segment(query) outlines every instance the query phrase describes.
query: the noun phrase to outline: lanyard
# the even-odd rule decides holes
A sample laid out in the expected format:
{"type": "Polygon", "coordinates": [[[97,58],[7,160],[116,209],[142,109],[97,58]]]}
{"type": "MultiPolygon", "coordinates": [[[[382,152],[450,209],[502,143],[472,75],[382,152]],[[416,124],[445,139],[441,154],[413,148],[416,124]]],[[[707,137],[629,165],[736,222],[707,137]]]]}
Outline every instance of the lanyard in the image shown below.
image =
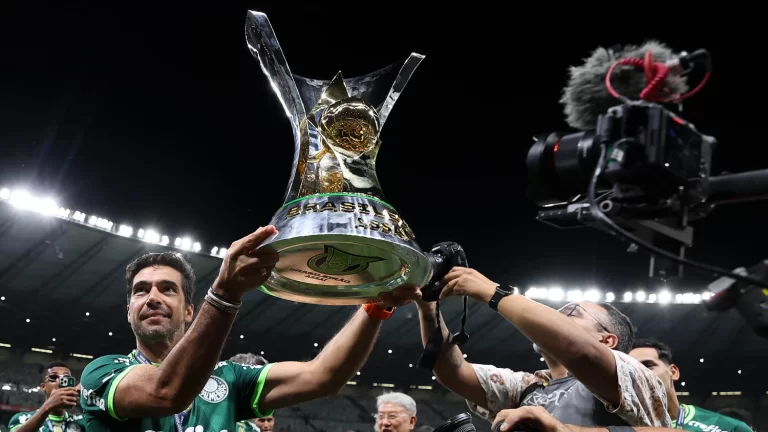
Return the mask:
{"type": "MultiPolygon", "coordinates": [[[[174,415],[174,420],[177,432],[184,432],[184,426],[183,428],[184,421],[187,415],[186,411],[174,415]]],[[[143,364],[152,364],[152,362],[142,353],[138,350],[135,350],[136,354],[135,356],[138,361],[143,364]]]]}
{"type": "MultiPolygon", "coordinates": [[[[54,428],[52,423],[50,419],[46,419],[46,423],[45,421],[46,426],[50,432],[54,432],[54,428]]],[[[64,420],[60,423],[62,423],[62,430],[65,431],[67,430],[67,422],[68,418],[65,414],[64,420]]]]}
{"type": "Polygon", "coordinates": [[[678,411],[676,426],[677,429],[683,429],[683,425],[685,414],[685,410],[683,405],[681,404],[678,411]]]}

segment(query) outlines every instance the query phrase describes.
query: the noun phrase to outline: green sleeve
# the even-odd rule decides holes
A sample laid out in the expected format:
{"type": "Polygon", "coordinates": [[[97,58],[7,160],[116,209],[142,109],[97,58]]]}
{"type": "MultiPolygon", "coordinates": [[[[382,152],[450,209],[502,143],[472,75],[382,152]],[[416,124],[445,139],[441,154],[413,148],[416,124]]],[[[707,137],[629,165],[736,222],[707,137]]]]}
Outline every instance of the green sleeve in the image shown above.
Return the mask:
{"type": "Polygon", "coordinates": [[[274,410],[267,412],[261,412],[258,406],[263,388],[269,371],[273,365],[269,364],[264,366],[245,365],[237,363],[231,363],[234,373],[234,390],[236,394],[236,405],[237,420],[244,420],[269,416],[273,414],[274,410]]]}
{"type": "Polygon", "coordinates": [[[131,365],[129,357],[121,355],[110,355],[96,359],[87,365],[82,374],[81,379],[82,391],[80,401],[84,419],[86,423],[90,417],[105,421],[124,420],[117,417],[114,410],[114,394],[119,383],[135,365],[131,365]]]}
{"type": "Polygon", "coordinates": [[[9,432],[13,431],[27,421],[35,412],[21,412],[14,415],[9,422],[8,426],[9,432]]]}
{"type": "Polygon", "coordinates": [[[75,424],[81,426],[81,431],[86,431],[87,429],[87,425],[83,415],[74,415],[72,418],[75,424]]]}

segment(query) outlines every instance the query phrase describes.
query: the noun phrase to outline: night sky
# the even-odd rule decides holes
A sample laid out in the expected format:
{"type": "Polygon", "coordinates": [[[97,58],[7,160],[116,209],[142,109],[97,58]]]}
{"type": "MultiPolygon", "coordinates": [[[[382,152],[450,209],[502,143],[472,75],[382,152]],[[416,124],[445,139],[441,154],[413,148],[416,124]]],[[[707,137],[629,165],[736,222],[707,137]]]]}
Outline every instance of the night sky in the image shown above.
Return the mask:
{"type": "MultiPolygon", "coordinates": [[[[61,205],[137,227],[154,226],[171,237],[191,235],[206,249],[226,245],[266,223],[282,204],[292,162],[293,142],[289,122],[256,61],[247,50],[243,31],[248,8],[267,12],[294,74],[328,80],[340,69],[347,78],[368,73],[418,52],[426,56],[387,120],[377,164],[379,178],[387,199],[409,223],[423,248],[448,239],[464,245],[471,265],[496,281],[514,284],[553,284],[626,288],[647,285],[647,253],[628,254],[624,243],[588,228],[562,231],[535,221],[536,207],[525,196],[528,180],[524,159],[535,134],[566,129],[558,99],[570,65],[576,65],[596,47],[658,38],[678,50],[710,49],[716,73],[705,89],[686,103],[683,115],[703,132],[718,137],[714,172],[735,172],[768,166],[758,149],[763,143],[765,86],[748,84],[759,80],[757,42],[749,42],[761,29],[740,20],[739,35],[687,18],[669,16],[664,25],[647,25],[585,16],[583,20],[546,17],[543,11],[507,12],[498,6],[413,10],[384,6],[375,10],[361,4],[343,9],[334,2],[306,8],[296,4],[277,7],[252,2],[228,7],[185,5],[169,9],[74,6],[64,9],[39,5],[3,14],[0,95],[0,185],[54,195],[61,205]]],[[[763,258],[765,204],[743,204],[719,209],[697,226],[695,245],[688,257],[727,267],[752,264],[763,258]]],[[[709,279],[688,270],[688,276],[709,279]]]]}

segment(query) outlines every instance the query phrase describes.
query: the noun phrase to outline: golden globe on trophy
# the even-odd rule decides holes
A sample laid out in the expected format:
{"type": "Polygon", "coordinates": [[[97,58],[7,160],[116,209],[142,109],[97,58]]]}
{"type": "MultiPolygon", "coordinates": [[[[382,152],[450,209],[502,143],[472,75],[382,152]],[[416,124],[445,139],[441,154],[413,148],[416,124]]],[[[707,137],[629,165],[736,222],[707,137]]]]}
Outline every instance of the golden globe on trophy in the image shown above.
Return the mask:
{"type": "Polygon", "coordinates": [[[389,291],[403,284],[425,285],[433,275],[433,266],[414,240],[414,235],[405,221],[385,199],[375,171],[376,157],[381,144],[379,136],[389,114],[411,76],[424,57],[414,53],[399,67],[392,65],[362,77],[344,78],[340,72],[329,82],[292,75],[267,16],[261,12],[248,11],[246,23],[246,38],[248,46],[281,102],[291,123],[295,145],[293,166],[283,205],[276,212],[271,222],[280,232],[261,247],[275,248],[281,258],[262,290],[277,297],[305,303],[336,305],[360,304],[375,300],[379,293],[389,291]]]}

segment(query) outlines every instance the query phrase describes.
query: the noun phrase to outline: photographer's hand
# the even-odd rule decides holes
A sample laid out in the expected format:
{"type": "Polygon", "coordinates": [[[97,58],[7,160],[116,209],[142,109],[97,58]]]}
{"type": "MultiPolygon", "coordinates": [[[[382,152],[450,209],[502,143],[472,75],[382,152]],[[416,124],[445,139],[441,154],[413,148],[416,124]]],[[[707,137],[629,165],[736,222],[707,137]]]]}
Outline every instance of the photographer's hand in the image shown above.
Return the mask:
{"type": "Polygon", "coordinates": [[[468,296],[474,299],[485,303],[489,302],[496,290],[497,284],[487,278],[476,270],[458,266],[451,269],[449,273],[440,281],[445,285],[440,295],[441,300],[449,296],[468,296]]]}
{"type": "MultiPolygon", "coordinates": [[[[575,432],[580,431],[583,429],[575,426],[566,426],[556,419],[542,407],[538,406],[526,406],[519,408],[500,411],[493,423],[491,430],[504,432],[521,431],[552,432],[575,432]]],[[[597,432],[599,429],[593,430],[597,432]]]]}
{"type": "Polygon", "coordinates": [[[381,301],[381,304],[385,307],[399,307],[404,306],[414,301],[420,301],[422,294],[419,287],[414,285],[401,285],[390,292],[380,293],[378,296],[381,301]]]}

